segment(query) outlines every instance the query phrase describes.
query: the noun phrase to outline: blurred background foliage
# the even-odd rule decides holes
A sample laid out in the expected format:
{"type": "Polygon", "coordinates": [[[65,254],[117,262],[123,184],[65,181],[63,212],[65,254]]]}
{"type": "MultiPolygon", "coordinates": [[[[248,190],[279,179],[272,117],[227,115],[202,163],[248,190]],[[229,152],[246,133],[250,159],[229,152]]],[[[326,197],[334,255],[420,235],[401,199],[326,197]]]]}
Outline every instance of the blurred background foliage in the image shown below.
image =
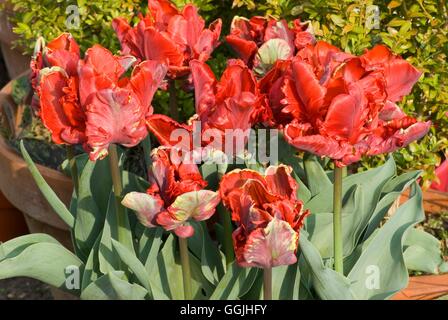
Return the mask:
{"type": "MultiPolygon", "coordinates": [[[[249,17],[256,15],[270,16],[290,20],[299,18],[303,21],[311,20],[316,37],[327,41],[353,54],[359,54],[379,43],[384,43],[425,73],[410,94],[400,103],[407,113],[422,120],[430,120],[434,123],[430,132],[426,137],[395,153],[395,158],[400,170],[424,169],[423,182],[426,188],[435,177],[434,170],[440,163],[448,151],[448,10],[447,1],[433,0],[384,0],[380,1],[366,0],[231,0],[172,0],[180,8],[189,3],[193,3],[199,7],[202,15],[209,23],[217,18],[223,19],[223,35],[228,34],[232,18],[236,15],[249,17]]],[[[141,11],[146,12],[146,0],[140,0],[42,0],[38,1],[6,0],[13,11],[11,21],[15,27],[14,31],[20,36],[14,44],[30,53],[38,36],[42,35],[48,40],[65,31],[71,31],[84,50],[94,43],[100,43],[115,52],[120,48],[111,26],[111,20],[118,16],[137,19],[136,14],[141,11]],[[80,28],[69,30],[65,27],[66,7],[71,4],[78,5],[80,14],[80,28]]],[[[225,67],[225,62],[231,53],[227,45],[222,45],[214,53],[214,57],[209,63],[218,76],[225,67]]],[[[358,171],[377,166],[386,159],[382,156],[364,159],[358,168],[352,168],[358,171]]],[[[193,109],[191,95],[182,93],[180,100],[186,104],[182,117],[186,120],[193,109]]],[[[161,111],[166,107],[166,94],[159,92],[156,101],[156,110],[161,111]]]]}
{"type": "MultiPolygon", "coordinates": [[[[43,36],[46,40],[50,40],[56,37],[63,32],[71,32],[83,51],[97,42],[115,52],[120,48],[119,43],[111,24],[112,19],[120,16],[129,18],[133,16],[146,6],[147,1],[143,0],[39,0],[35,1],[27,0],[5,0],[3,4],[6,10],[10,11],[9,19],[13,27],[13,32],[19,35],[18,39],[13,43],[14,47],[19,48],[27,54],[32,54],[35,41],[39,36],[43,36]],[[75,11],[69,10],[71,5],[76,5],[79,13],[79,27],[68,29],[66,23],[67,18],[75,11]]],[[[73,20],[69,20],[70,25],[75,25],[73,20]]]]}

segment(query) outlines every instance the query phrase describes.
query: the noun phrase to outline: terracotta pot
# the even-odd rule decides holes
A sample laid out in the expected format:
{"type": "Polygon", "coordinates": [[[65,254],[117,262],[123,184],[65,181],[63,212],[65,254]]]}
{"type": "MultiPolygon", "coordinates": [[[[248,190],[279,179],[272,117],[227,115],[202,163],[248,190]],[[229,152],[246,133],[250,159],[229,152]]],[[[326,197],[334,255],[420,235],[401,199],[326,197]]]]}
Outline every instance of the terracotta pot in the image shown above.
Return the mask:
{"type": "MultiPolygon", "coordinates": [[[[25,162],[20,155],[7,145],[3,137],[0,137],[0,189],[8,200],[18,209],[24,213],[27,224],[31,233],[45,233],[49,234],[55,238],[68,248],[72,249],[71,237],[68,226],[63,222],[50,206],[39,190],[30,173],[25,162]]],[[[73,188],[72,180],[60,172],[40,165],[36,165],[39,171],[50,186],[64,203],[68,206],[70,202],[73,188]]],[[[0,106],[2,106],[4,101],[11,93],[11,81],[0,92],[0,106]]]]}
{"type": "Polygon", "coordinates": [[[391,298],[394,300],[432,300],[437,298],[448,294],[448,273],[443,275],[434,275],[422,276],[410,277],[409,283],[407,288],[401,291],[391,298]]]}
{"type": "Polygon", "coordinates": [[[18,210],[6,199],[4,195],[0,191],[0,242],[5,242],[16,237],[29,233],[23,214],[18,210]]]}
{"type": "MultiPolygon", "coordinates": [[[[7,18],[14,13],[10,10],[6,9],[0,12],[0,45],[3,56],[10,80],[16,77],[28,69],[29,70],[30,56],[24,55],[22,50],[18,49],[11,49],[12,45],[12,42],[18,38],[18,36],[12,32],[12,27],[7,18]]],[[[0,1],[1,4],[5,1],[0,1]]]]}

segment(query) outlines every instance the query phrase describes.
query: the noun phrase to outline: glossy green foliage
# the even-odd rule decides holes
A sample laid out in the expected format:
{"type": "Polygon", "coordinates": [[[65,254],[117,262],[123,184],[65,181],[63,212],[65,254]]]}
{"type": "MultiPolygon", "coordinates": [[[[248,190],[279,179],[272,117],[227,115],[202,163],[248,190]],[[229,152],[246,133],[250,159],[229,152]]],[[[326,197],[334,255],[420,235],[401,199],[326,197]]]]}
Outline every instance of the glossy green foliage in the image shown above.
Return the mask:
{"type": "Polygon", "coordinates": [[[83,51],[94,44],[98,43],[108,48],[114,52],[120,49],[119,43],[112,28],[111,23],[113,18],[121,16],[128,18],[138,12],[141,8],[146,6],[146,1],[138,0],[93,0],[89,1],[83,0],[47,0],[43,1],[19,0],[7,0],[6,6],[10,21],[13,27],[13,31],[20,37],[13,44],[29,54],[33,53],[34,43],[39,36],[43,36],[47,41],[53,39],[63,32],[71,32],[80,45],[83,51]],[[75,18],[78,13],[79,19],[75,18]]]}

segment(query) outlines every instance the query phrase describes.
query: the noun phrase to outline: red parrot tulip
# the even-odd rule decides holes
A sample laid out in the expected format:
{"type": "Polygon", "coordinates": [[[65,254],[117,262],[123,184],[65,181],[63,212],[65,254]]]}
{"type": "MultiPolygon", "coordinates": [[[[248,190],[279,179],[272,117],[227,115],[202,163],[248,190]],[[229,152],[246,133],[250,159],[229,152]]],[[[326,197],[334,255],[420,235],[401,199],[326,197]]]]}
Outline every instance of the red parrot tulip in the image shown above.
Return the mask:
{"type": "Polygon", "coordinates": [[[272,110],[280,127],[290,121],[284,128],[285,139],[296,148],[322,156],[326,156],[336,160],[337,166],[344,166],[360,160],[363,155],[373,155],[394,151],[425,135],[429,129],[431,122],[418,122],[414,119],[405,115],[395,103],[408,93],[421,74],[406,61],[391,54],[387,48],[378,46],[359,57],[347,54],[324,42],[319,42],[314,46],[309,46],[301,50],[288,66],[279,64],[261,80],[260,88],[268,94],[272,110]],[[270,89],[269,83],[274,83],[270,89]]]}
{"type": "Polygon", "coordinates": [[[161,61],[169,66],[169,78],[176,78],[189,74],[189,60],[196,59],[202,61],[208,60],[212,52],[218,44],[222,23],[219,19],[210,24],[209,28],[205,28],[205,22],[199,15],[195,6],[188,4],[180,11],[170,2],[166,0],[148,0],[149,13],[146,17],[141,16],[140,21],[135,27],[131,27],[127,21],[121,18],[114,19],[113,26],[121,43],[123,54],[131,54],[139,60],[152,60],[161,61]]]}
{"type": "Polygon", "coordinates": [[[68,76],[74,76],[77,72],[77,65],[80,58],[80,51],[78,45],[70,33],[64,33],[62,34],[45,45],[43,39],[40,37],[36,43],[34,54],[30,64],[32,72],[31,75],[31,82],[34,89],[37,89],[37,83],[40,70],[46,67],[58,67],[64,70],[68,76]]]}
{"type": "Polygon", "coordinates": [[[207,184],[202,178],[198,168],[195,164],[177,163],[172,161],[172,153],[175,150],[165,147],[159,147],[152,152],[152,157],[153,165],[149,177],[150,186],[146,193],[132,192],[126,195],[122,202],[123,205],[135,211],[141,223],[148,227],[161,226],[168,231],[173,230],[176,235],[184,238],[191,237],[194,233],[194,228],[190,225],[189,220],[202,221],[209,219],[214,213],[216,207],[220,201],[219,193],[208,190],[204,190],[207,184]]]}
{"type": "Polygon", "coordinates": [[[308,24],[301,24],[299,20],[295,20],[292,29],[284,19],[279,21],[256,16],[250,19],[236,16],[232,22],[230,34],[226,38],[227,43],[234,49],[240,58],[260,75],[264,75],[274,65],[277,60],[289,60],[295,55],[297,51],[315,42],[314,37],[310,31],[306,29],[308,24]]]}
{"type": "Polygon", "coordinates": [[[226,143],[226,132],[231,134],[236,130],[244,134],[256,123],[262,121],[269,116],[264,103],[264,97],[260,93],[255,78],[249,69],[240,61],[231,61],[218,82],[209,66],[202,62],[195,60],[190,63],[193,81],[195,88],[195,100],[196,114],[191,120],[189,125],[180,124],[165,115],[154,115],[148,118],[147,122],[149,130],[156,136],[162,145],[173,145],[191,151],[194,132],[201,134],[202,142],[198,147],[212,144],[216,150],[224,150],[226,143]],[[179,142],[177,136],[171,134],[177,129],[188,133],[188,137],[179,142]],[[201,127],[196,130],[199,122],[201,127]]]}
{"type": "Polygon", "coordinates": [[[135,67],[130,78],[122,77],[126,70],[132,65],[135,60],[132,56],[115,56],[108,50],[98,45],[88,49],[84,59],[79,58],[79,47],[69,34],[64,34],[51,42],[42,51],[44,55],[37,55],[35,60],[32,64],[37,93],[39,100],[39,114],[43,123],[51,133],[53,141],[58,144],[82,144],[89,153],[92,160],[104,157],[107,153],[108,144],[115,143],[130,147],[137,144],[146,136],[147,132],[145,119],[153,110],[151,106],[152,97],[164,78],[167,71],[167,66],[154,61],[145,61],[135,67]],[[50,66],[42,69],[37,67],[50,66]]]}
{"type": "Polygon", "coordinates": [[[298,245],[299,233],[305,218],[310,212],[303,210],[303,203],[297,199],[296,192],[298,187],[297,183],[291,176],[291,167],[281,165],[268,167],[264,176],[255,171],[246,169],[232,171],[224,176],[221,182],[219,191],[224,204],[231,212],[233,221],[237,224],[238,228],[233,232],[233,239],[237,262],[240,266],[249,267],[271,268],[277,266],[294,264],[297,260],[296,253],[298,245]]]}

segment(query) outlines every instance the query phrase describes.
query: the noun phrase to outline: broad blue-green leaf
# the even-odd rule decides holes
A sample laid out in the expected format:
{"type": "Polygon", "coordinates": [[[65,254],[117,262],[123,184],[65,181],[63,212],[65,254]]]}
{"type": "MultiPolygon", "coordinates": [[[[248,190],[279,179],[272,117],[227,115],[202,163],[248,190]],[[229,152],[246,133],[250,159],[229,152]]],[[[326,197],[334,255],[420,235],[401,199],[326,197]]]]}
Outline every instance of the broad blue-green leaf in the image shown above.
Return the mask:
{"type": "Polygon", "coordinates": [[[127,281],[124,272],[120,271],[114,271],[102,276],[88,286],[81,294],[81,298],[87,300],[144,300],[148,293],[144,288],[137,284],[132,284],[127,281]]]}
{"type": "Polygon", "coordinates": [[[292,264],[294,265],[276,267],[272,269],[272,296],[274,300],[299,300],[300,276],[300,272],[298,264],[292,264]]]}
{"type": "MultiPolygon", "coordinates": [[[[120,260],[112,244],[112,239],[119,241],[116,205],[116,199],[112,190],[109,197],[107,213],[102,232],[100,245],[99,248],[99,259],[101,272],[105,274],[113,270],[120,270],[121,265],[120,260]]],[[[132,236],[127,218],[127,213],[124,209],[120,214],[125,214],[125,225],[122,233],[127,238],[119,240],[124,242],[122,244],[132,252],[134,252],[132,236]]]]}
{"type": "Polygon", "coordinates": [[[146,180],[128,171],[124,170],[123,169],[122,174],[123,195],[133,191],[142,192],[146,192],[150,185],[149,184],[146,180]]]}
{"type": "Polygon", "coordinates": [[[255,268],[242,268],[237,265],[236,262],[232,262],[227,268],[226,272],[224,276],[221,280],[216,288],[210,298],[212,300],[233,300],[245,294],[249,291],[251,287],[254,283],[258,273],[258,270],[255,268]]]}
{"type": "MultiPolygon", "coordinates": [[[[322,194],[324,190],[332,190],[332,184],[316,157],[316,156],[310,154],[306,154],[304,161],[304,166],[307,178],[307,185],[312,197],[313,197],[319,194],[322,194]]],[[[326,210],[324,211],[318,211],[321,212],[330,212],[330,210],[326,210]]],[[[329,194],[332,195],[332,193],[329,194]]]]}
{"type": "MultiPolygon", "coordinates": [[[[356,186],[346,194],[346,200],[343,205],[342,210],[342,230],[344,249],[344,256],[348,256],[354,249],[362,231],[365,227],[369,217],[365,211],[362,211],[362,189],[360,186],[356,186]]],[[[333,213],[319,213],[317,214],[313,214],[308,217],[306,223],[306,230],[311,235],[309,239],[318,250],[323,258],[328,258],[333,256],[333,213]]]]}
{"type": "Polygon", "coordinates": [[[301,255],[299,258],[299,262],[301,265],[305,264],[308,270],[307,279],[312,285],[312,286],[321,299],[326,300],[341,300],[354,299],[356,298],[350,287],[350,282],[347,278],[331,269],[324,266],[322,259],[318,251],[308,239],[305,231],[302,231],[300,237],[300,243],[301,255]]]}
{"type": "MultiPolygon", "coordinates": [[[[351,175],[343,179],[343,195],[346,195],[348,190],[350,190],[354,185],[358,185],[362,186],[363,192],[363,210],[367,210],[371,216],[372,215],[380,198],[383,187],[391,178],[395,176],[396,170],[395,162],[391,156],[385,164],[377,168],[363,172],[351,175]]],[[[312,213],[331,212],[333,211],[333,185],[325,183],[325,187],[320,189],[318,194],[305,204],[305,208],[310,209],[312,213]]],[[[319,166],[318,162],[315,166],[319,166]]]]}
{"type": "Polygon", "coordinates": [[[202,222],[193,222],[192,224],[195,230],[194,235],[188,239],[189,247],[200,261],[203,274],[208,281],[212,284],[217,285],[217,284],[224,274],[224,268],[221,254],[217,246],[211,238],[206,228],[206,224],[202,222]]]}
{"type": "Polygon", "coordinates": [[[0,243],[0,261],[7,258],[12,258],[18,255],[25,249],[31,245],[38,243],[53,243],[58,244],[58,241],[52,237],[46,234],[30,234],[15,238],[4,243],[0,243]]]}
{"type": "MultiPolygon", "coordinates": [[[[149,275],[154,297],[156,299],[176,299],[174,300],[184,299],[182,268],[181,266],[177,243],[177,238],[170,234],[157,258],[156,266],[152,269],[152,273],[149,275]],[[157,297],[161,292],[166,297],[157,297]]],[[[192,287],[193,297],[196,299],[203,299],[207,297],[201,292],[203,288],[206,292],[212,290],[211,289],[206,280],[202,275],[199,262],[194,256],[190,254],[190,264],[192,279],[192,287]]]]}
{"type": "Polygon", "coordinates": [[[151,274],[152,270],[155,266],[157,261],[157,256],[162,245],[162,237],[164,230],[160,227],[155,228],[146,228],[140,239],[139,244],[139,257],[140,261],[144,264],[148,274],[151,274]]]}
{"type": "Polygon", "coordinates": [[[0,279],[5,279],[15,277],[28,277],[36,279],[76,295],[80,294],[77,288],[72,289],[67,288],[66,284],[69,274],[67,270],[74,268],[79,271],[79,280],[80,282],[84,266],[82,262],[72,253],[60,244],[41,235],[36,236],[44,241],[52,241],[50,242],[42,242],[36,243],[26,246],[26,241],[36,241],[37,237],[16,239],[12,243],[7,243],[2,246],[5,253],[7,252],[0,261],[0,279]]]}
{"type": "Polygon", "coordinates": [[[416,224],[424,219],[424,215],[422,207],[422,193],[418,185],[414,183],[412,195],[408,201],[401,206],[383,226],[368,239],[368,243],[362,251],[362,253],[348,275],[348,277],[352,282],[352,289],[360,299],[386,299],[405,287],[408,282],[408,274],[403,256],[403,237],[406,231],[416,224]]]}
{"type": "Polygon", "coordinates": [[[85,264],[84,272],[83,274],[82,281],[81,290],[83,290],[93,282],[97,280],[102,275],[100,269],[99,257],[98,251],[99,253],[99,246],[102,237],[98,236],[85,264]]]}
{"type": "Polygon", "coordinates": [[[20,143],[20,147],[22,155],[38,187],[42,193],[45,198],[53,209],[64,222],[72,229],[74,225],[74,218],[70,211],[67,208],[64,203],[60,200],[56,194],[46,182],[42,176],[34,163],[25,148],[22,140],[20,143]]]}
{"type": "Polygon", "coordinates": [[[95,241],[100,233],[104,223],[104,218],[107,210],[108,200],[112,185],[109,170],[109,166],[107,160],[95,161],[97,162],[88,161],[85,166],[80,176],[79,183],[77,211],[74,229],[74,234],[81,257],[85,261],[89,254],[95,241]]]}
{"type": "Polygon", "coordinates": [[[421,173],[421,171],[414,171],[405,173],[390,180],[384,185],[382,192],[382,197],[377,204],[374,212],[370,220],[366,231],[362,238],[366,239],[373,233],[376,228],[378,228],[381,222],[386,215],[391,206],[394,202],[402,193],[406,189],[413,183],[417,180],[421,173]]]}
{"type": "Polygon", "coordinates": [[[422,230],[416,229],[410,229],[405,237],[404,248],[404,258],[406,266],[409,270],[419,271],[436,274],[439,273],[439,267],[443,262],[440,241],[430,234],[422,230]]]}
{"type": "Polygon", "coordinates": [[[135,255],[135,253],[131,251],[116,240],[112,239],[112,244],[119,256],[122,262],[129,267],[129,268],[134,274],[142,286],[145,287],[147,291],[151,294],[150,281],[147,273],[145,268],[135,255]]]}
{"type": "Polygon", "coordinates": [[[296,173],[296,171],[294,170],[292,175],[297,182],[298,183],[297,198],[301,200],[304,203],[308,202],[311,198],[311,193],[307,187],[302,181],[296,173]]]}
{"type": "MultiPolygon", "coordinates": [[[[75,159],[78,172],[78,174],[82,171],[85,165],[88,161],[89,160],[89,156],[87,153],[84,153],[77,155],[73,158],[75,159]]],[[[63,171],[67,176],[71,176],[71,170],[68,159],[67,159],[61,164],[61,168],[63,171]]]]}

